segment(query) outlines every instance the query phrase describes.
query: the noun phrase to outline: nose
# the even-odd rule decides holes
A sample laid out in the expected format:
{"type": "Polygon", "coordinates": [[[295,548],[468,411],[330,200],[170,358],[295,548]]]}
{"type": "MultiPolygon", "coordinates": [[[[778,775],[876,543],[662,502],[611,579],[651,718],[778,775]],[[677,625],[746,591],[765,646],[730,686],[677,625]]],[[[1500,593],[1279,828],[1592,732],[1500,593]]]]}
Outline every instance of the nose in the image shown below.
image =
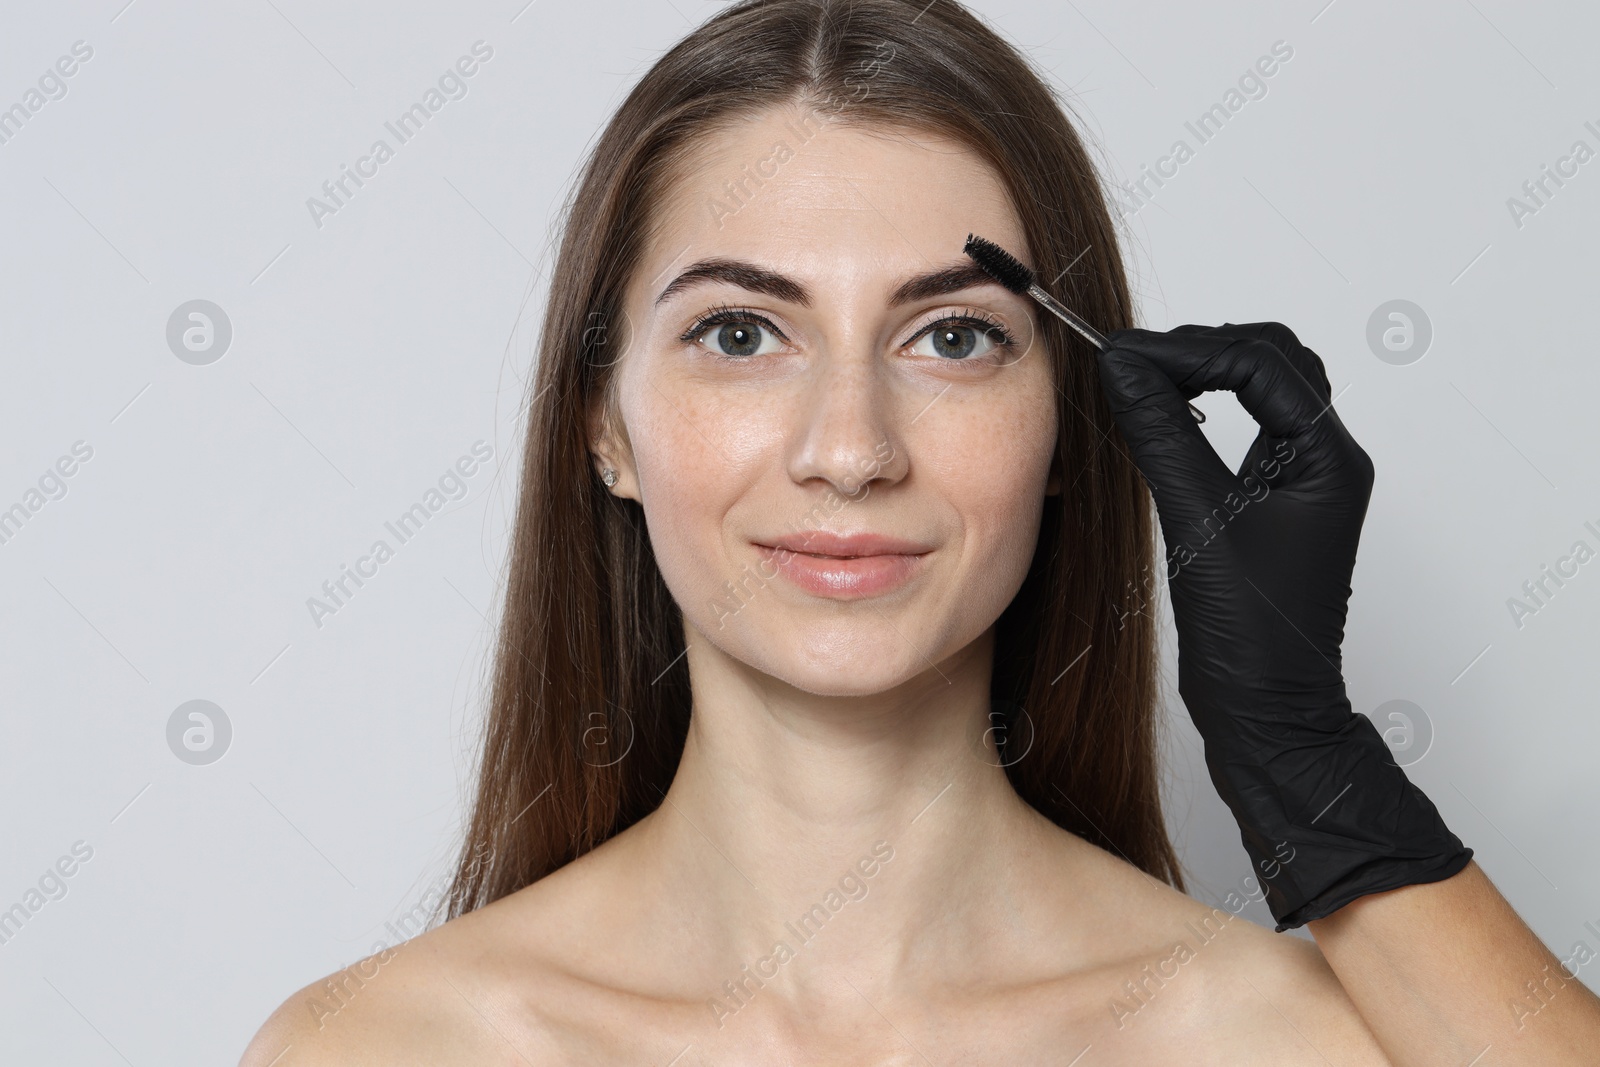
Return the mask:
{"type": "Polygon", "coordinates": [[[788,457],[788,472],[797,485],[820,479],[844,496],[856,496],[866,484],[880,487],[895,484],[905,477],[910,463],[896,424],[897,417],[891,387],[876,359],[825,360],[812,376],[800,405],[788,457]]]}

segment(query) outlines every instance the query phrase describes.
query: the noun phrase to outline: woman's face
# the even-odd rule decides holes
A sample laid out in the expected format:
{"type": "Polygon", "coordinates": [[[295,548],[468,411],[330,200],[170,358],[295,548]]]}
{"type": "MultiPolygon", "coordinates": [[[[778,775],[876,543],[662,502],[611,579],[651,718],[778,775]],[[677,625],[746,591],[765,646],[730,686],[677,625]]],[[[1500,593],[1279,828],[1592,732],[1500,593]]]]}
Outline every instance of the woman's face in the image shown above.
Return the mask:
{"type": "Polygon", "coordinates": [[[641,502],[658,564],[688,623],[726,655],[804,691],[837,696],[883,692],[929,669],[988,631],[1022,584],[1035,547],[1044,497],[1052,489],[1057,410],[1049,353],[1035,342],[1034,306],[978,273],[961,249],[971,231],[1024,256],[1027,243],[998,177],[965,146],[929,135],[849,129],[813,112],[788,109],[764,113],[697,146],[693,167],[668,197],[642,264],[625,297],[627,345],[616,370],[616,406],[598,457],[621,475],[613,491],[641,502]]]}

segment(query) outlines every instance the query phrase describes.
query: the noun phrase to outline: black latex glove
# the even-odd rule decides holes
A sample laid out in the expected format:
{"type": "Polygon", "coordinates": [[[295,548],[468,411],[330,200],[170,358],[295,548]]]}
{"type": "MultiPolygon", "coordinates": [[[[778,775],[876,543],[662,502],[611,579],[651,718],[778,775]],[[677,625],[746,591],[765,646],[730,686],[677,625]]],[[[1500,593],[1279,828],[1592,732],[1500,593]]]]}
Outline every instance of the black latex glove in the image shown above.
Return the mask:
{"type": "Polygon", "coordinates": [[[1358,541],[1373,482],[1373,465],[1331,407],[1329,385],[1321,360],[1280,323],[1183,327],[1164,333],[1129,328],[1108,335],[1112,346],[1098,357],[1102,382],[1117,424],[1154,496],[1168,553],[1167,574],[1179,641],[1179,689],[1204,743],[1210,777],[1240,825],[1244,846],[1258,868],[1279,932],[1324,917],[1363,895],[1444,879],[1463,869],[1473,852],[1446,828],[1430,799],[1409,781],[1371,721],[1353,713],[1345,691],[1340,650],[1358,541]],[[1209,390],[1231,390],[1262,428],[1236,475],[1223,464],[1188,410],[1187,399],[1209,390]]]}

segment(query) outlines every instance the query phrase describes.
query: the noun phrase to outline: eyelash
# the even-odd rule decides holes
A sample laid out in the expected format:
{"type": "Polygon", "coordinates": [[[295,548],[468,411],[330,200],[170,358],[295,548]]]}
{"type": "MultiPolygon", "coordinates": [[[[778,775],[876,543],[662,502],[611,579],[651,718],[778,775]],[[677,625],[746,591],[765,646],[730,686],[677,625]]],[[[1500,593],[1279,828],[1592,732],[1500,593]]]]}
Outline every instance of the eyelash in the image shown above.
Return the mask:
{"type": "Polygon", "coordinates": [[[965,307],[953,314],[946,314],[930,321],[916,331],[902,346],[913,344],[939,326],[955,324],[973,327],[986,335],[1000,349],[1011,347],[1016,343],[1008,330],[992,317],[975,308],[965,307]]]}
{"type": "Polygon", "coordinates": [[[723,325],[730,322],[751,322],[761,324],[782,339],[788,341],[783,333],[766,317],[754,312],[728,305],[719,305],[702,316],[679,337],[679,341],[686,344],[695,342],[713,327],[723,325]]]}
{"type": "MultiPolygon", "coordinates": [[[[1016,342],[1001,324],[977,309],[966,306],[954,314],[948,314],[926,323],[899,347],[908,347],[939,326],[951,324],[968,326],[981,330],[1000,350],[1013,346],[1016,342]]],[[[765,316],[751,310],[728,305],[721,305],[708,311],[678,338],[681,344],[693,343],[714,327],[733,322],[745,322],[759,324],[787,343],[788,338],[765,316]]],[[[752,358],[731,356],[722,358],[738,360],[752,358]]],[[[969,362],[968,360],[950,360],[947,362],[969,362]]],[[[970,362],[981,362],[984,357],[970,362]]]]}

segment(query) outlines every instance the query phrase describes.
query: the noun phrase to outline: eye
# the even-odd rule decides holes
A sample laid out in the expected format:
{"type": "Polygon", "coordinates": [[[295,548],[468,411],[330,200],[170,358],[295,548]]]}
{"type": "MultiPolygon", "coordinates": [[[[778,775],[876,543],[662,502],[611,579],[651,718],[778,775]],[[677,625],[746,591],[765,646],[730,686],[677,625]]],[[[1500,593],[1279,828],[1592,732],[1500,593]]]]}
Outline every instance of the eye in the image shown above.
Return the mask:
{"type": "Polygon", "coordinates": [[[719,309],[698,320],[680,339],[686,342],[703,344],[715,354],[734,359],[740,359],[769,354],[780,349],[783,337],[776,327],[762,316],[734,309],[719,309]]]}
{"type": "Polygon", "coordinates": [[[1013,343],[1006,331],[996,323],[975,315],[962,315],[942,319],[930,325],[920,334],[910,349],[914,354],[955,361],[975,361],[991,355],[1013,343]]]}

